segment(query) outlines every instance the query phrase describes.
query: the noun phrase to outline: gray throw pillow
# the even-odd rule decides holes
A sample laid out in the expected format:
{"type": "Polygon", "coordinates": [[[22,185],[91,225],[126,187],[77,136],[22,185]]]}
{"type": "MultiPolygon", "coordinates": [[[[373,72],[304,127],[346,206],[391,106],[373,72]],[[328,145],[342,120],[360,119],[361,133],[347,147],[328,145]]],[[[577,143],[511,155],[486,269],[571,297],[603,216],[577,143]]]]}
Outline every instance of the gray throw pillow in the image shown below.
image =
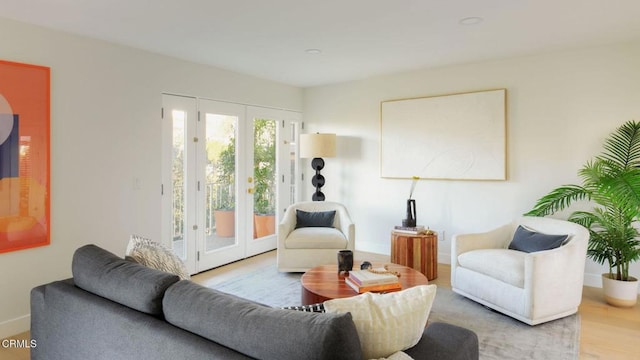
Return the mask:
{"type": "Polygon", "coordinates": [[[169,323],[244,354],[252,358],[286,360],[314,359],[321,360],[342,360],[363,358],[356,327],[350,313],[334,314],[294,311],[272,308],[229,294],[201,286],[190,281],[183,280],[175,284],[168,289],[163,300],[163,308],[166,319],[169,323]]]}
{"type": "Polygon", "coordinates": [[[331,211],[308,212],[301,210],[296,210],[296,228],[311,227],[332,227],[334,220],[336,212],[335,210],[331,211]]]}
{"type": "Polygon", "coordinates": [[[72,263],[72,271],[75,285],[84,290],[145,313],[155,315],[162,315],[162,301],[165,291],[173,284],[179,281],[179,277],[175,275],[149,268],[140,264],[123,259],[108,251],[93,245],[85,245],[74,252],[72,263]]]}
{"type": "Polygon", "coordinates": [[[527,229],[519,225],[514,234],[514,236],[508,248],[529,253],[552,249],[560,247],[568,238],[568,235],[550,235],[537,232],[527,229]]]}

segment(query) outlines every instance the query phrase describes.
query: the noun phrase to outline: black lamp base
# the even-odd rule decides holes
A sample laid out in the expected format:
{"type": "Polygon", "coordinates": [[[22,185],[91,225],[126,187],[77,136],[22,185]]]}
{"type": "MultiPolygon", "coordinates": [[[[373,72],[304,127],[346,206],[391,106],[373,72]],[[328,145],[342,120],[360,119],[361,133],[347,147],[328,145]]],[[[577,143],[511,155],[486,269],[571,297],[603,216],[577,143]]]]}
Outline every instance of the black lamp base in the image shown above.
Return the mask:
{"type": "Polygon", "coordinates": [[[313,158],[311,165],[316,172],[312,179],[312,184],[316,190],[312,197],[312,201],[325,201],[325,195],[321,192],[321,188],[325,183],[325,178],[320,174],[320,170],[323,169],[325,164],[322,158],[313,158]]]}
{"type": "Polygon", "coordinates": [[[316,191],[312,196],[312,201],[325,201],[326,198],[325,197],[324,193],[323,193],[320,191],[316,191]]]}

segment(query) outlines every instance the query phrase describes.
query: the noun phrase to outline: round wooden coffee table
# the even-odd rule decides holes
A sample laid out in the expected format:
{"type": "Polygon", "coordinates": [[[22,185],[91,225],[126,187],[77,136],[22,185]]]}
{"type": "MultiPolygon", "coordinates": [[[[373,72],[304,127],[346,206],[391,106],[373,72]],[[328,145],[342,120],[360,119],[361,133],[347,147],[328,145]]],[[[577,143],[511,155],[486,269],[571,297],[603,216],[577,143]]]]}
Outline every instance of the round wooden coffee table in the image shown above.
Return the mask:
{"type": "MultiPolygon", "coordinates": [[[[327,300],[338,298],[343,298],[357,295],[359,294],[344,282],[345,274],[338,274],[337,267],[337,263],[332,265],[324,265],[312,268],[303,274],[301,278],[302,291],[301,298],[302,305],[307,305],[321,303],[327,300]]],[[[424,274],[409,267],[396,264],[389,264],[389,271],[395,271],[401,273],[400,280],[403,289],[419,285],[427,285],[428,281],[424,274]]],[[[387,264],[374,263],[373,266],[377,268],[387,264]]],[[[359,269],[359,264],[354,264],[354,269],[359,269]]]]}

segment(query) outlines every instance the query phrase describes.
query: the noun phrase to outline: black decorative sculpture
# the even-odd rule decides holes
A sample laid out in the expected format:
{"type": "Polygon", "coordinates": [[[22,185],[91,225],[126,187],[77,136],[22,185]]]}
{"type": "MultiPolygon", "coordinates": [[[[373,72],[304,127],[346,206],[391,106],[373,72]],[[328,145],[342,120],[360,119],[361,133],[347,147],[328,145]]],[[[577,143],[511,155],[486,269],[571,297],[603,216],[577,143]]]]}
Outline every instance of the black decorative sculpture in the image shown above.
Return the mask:
{"type": "Polygon", "coordinates": [[[402,219],[402,226],[405,227],[415,227],[416,225],[416,215],[415,200],[411,199],[408,199],[407,202],[406,215],[406,219],[402,219]]]}
{"type": "Polygon", "coordinates": [[[417,217],[416,212],[416,204],[414,199],[412,199],[412,195],[415,188],[417,182],[420,178],[416,176],[412,176],[412,183],[410,191],[409,198],[406,205],[406,219],[402,219],[402,227],[416,227],[416,221],[417,217]]]}

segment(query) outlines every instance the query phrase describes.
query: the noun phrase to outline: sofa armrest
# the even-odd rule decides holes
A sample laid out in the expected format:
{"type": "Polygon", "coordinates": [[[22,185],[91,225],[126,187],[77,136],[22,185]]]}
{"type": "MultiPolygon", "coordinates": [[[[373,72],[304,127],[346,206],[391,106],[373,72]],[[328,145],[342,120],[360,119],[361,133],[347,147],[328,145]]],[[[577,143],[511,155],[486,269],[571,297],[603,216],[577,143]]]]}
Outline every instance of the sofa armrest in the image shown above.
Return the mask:
{"type": "Polygon", "coordinates": [[[337,215],[340,217],[339,222],[339,229],[344,235],[347,239],[348,243],[347,245],[347,249],[354,250],[355,246],[355,225],[351,219],[346,209],[341,209],[337,211],[337,215]]]}
{"type": "Polygon", "coordinates": [[[455,290],[457,281],[456,273],[458,266],[458,258],[460,254],[474,250],[485,249],[494,249],[505,248],[505,244],[509,241],[513,233],[513,222],[483,233],[458,234],[452,235],[451,254],[451,286],[455,290]]]}
{"type": "Polygon", "coordinates": [[[504,248],[506,243],[508,243],[513,232],[513,224],[507,224],[487,232],[467,234],[457,234],[452,237],[452,264],[454,259],[457,259],[457,256],[465,252],[481,249],[504,248]]]}
{"type": "Polygon", "coordinates": [[[532,309],[531,318],[540,318],[552,312],[557,312],[560,307],[568,310],[576,307],[581,303],[587,247],[587,239],[574,239],[567,244],[558,248],[539,252],[529,253],[525,258],[524,282],[525,292],[531,295],[526,296],[531,303],[525,307],[532,309]]]}
{"type": "Polygon", "coordinates": [[[285,212],[281,221],[278,225],[277,240],[278,238],[278,245],[277,245],[279,249],[285,248],[285,241],[291,232],[295,229],[296,223],[295,209],[289,207],[285,212]]]}

